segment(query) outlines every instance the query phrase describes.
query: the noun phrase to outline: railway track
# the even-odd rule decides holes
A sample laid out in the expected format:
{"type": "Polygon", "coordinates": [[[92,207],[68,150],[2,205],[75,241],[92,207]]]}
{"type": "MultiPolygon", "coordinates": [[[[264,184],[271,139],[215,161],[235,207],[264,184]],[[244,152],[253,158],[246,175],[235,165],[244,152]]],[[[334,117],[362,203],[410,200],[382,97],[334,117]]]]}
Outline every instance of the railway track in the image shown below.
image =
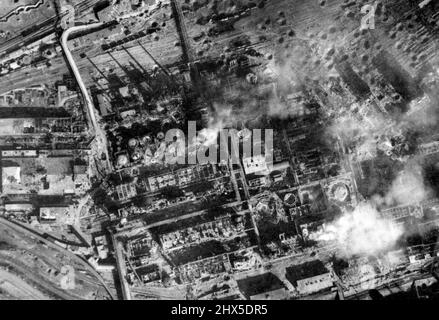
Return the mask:
{"type": "MultiPolygon", "coordinates": [[[[59,25],[61,18],[66,15],[66,13],[62,14],[57,14],[32,26],[25,28],[21,29],[17,35],[6,42],[0,46],[1,55],[6,55],[19,49],[23,46],[30,43],[34,42],[50,34],[55,32],[55,30],[59,25]]],[[[85,0],[75,6],[74,7],[76,12],[79,16],[85,12],[92,8],[102,0],[85,0]]]]}
{"type": "Polygon", "coordinates": [[[9,221],[1,216],[0,220],[0,224],[2,224],[9,228],[14,230],[18,233],[22,233],[26,235],[31,236],[37,238],[41,242],[45,244],[52,249],[60,251],[67,256],[80,265],[82,265],[86,271],[87,271],[97,279],[107,292],[110,298],[114,300],[115,298],[112,291],[109,288],[102,277],[93,267],[89,265],[87,261],[71,252],[70,251],[59,246],[46,239],[36,232],[28,229],[23,226],[13,222],[9,221]]]}

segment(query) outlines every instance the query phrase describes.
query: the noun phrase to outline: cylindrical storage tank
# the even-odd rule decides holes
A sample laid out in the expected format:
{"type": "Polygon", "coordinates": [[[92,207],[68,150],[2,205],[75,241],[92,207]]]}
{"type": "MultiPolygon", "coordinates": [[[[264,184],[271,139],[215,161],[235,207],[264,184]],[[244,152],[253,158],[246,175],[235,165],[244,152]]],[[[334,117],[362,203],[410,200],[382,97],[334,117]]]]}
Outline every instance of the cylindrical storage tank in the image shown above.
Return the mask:
{"type": "Polygon", "coordinates": [[[342,202],[346,201],[349,195],[349,189],[346,184],[342,183],[337,183],[337,184],[333,186],[332,191],[333,197],[338,201],[342,202]]]}
{"type": "Polygon", "coordinates": [[[142,155],[137,149],[131,156],[132,160],[135,161],[139,160],[142,156],[142,155]]]}
{"type": "Polygon", "coordinates": [[[284,203],[289,206],[293,206],[297,203],[297,199],[295,195],[291,193],[289,193],[285,195],[284,199],[284,203]]]}
{"type": "Polygon", "coordinates": [[[130,139],[128,142],[128,146],[133,149],[136,147],[137,147],[138,143],[138,140],[134,138],[130,139]]]}
{"type": "Polygon", "coordinates": [[[129,159],[128,158],[125,154],[122,154],[118,156],[117,161],[117,165],[118,167],[122,167],[128,164],[129,163],[129,159]]]}
{"type": "Polygon", "coordinates": [[[150,136],[149,135],[145,135],[142,139],[142,143],[145,145],[149,144],[152,140],[150,136]]]}

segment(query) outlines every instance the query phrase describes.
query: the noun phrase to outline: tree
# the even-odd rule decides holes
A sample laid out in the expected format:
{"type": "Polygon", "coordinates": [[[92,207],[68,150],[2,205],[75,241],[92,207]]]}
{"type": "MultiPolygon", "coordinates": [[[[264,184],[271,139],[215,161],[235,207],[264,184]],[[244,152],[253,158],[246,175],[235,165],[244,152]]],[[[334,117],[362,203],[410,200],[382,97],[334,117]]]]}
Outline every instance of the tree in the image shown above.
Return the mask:
{"type": "Polygon", "coordinates": [[[99,206],[104,204],[105,201],[108,196],[106,191],[101,188],[98,188],[94,193],[92,197],[94,201],[95,204],[99,206]]]}
{"type": "Polygon", "coordinates": [[[336,276],[341,276],[343,270],[349,267],[349,263],[345,260],[341,258],[336,257],[335,253],[331,258],[331,260],[334,272],[338,275],[336,276]]]}
{"type": "Polygon", "coordinates": [[[95,205],[105,207],[107,210],[112,211],[116,211],[118,208],[117,204],[113,199],[104,189],[100,188],[98,188],[94,193],[92,197],[94,201],[95,205]]]}
{"type": "Polygon", "coordinates": [[[191,191],[195,194],[201,193],[213,189],[213,183],[210,181],[203,181],[203,182],[196,184],[186,189],[186,190],[191,191]]]}
{"type": "Polygon", "coordinates": [[[146,207],[152,203],[151,199],[145,196],[138,196],[134,198],[133,197],[132,203],[137,207],[142,208],[146,207]]]}
{"type": "Polygon", "coordinates": [[[184,193],[179,187],[175,186],[167,186],[161,190],[161,193],[166,199],[170,200],[175,199],[184,195],[184,193]]]}
{"type": "Polygon", "coordinates": [[[163,286],[168,287],[172,284],[171,279],[169,275],[166,271],[162,270],[161,277],[162,282],[163,286]]]}
{"type": "Polygon", "coordinates": [[[45,169],[43,166],[38,166],[35,171],[39,174],[43,175],[47,173],[46,167],[45,169]]]}

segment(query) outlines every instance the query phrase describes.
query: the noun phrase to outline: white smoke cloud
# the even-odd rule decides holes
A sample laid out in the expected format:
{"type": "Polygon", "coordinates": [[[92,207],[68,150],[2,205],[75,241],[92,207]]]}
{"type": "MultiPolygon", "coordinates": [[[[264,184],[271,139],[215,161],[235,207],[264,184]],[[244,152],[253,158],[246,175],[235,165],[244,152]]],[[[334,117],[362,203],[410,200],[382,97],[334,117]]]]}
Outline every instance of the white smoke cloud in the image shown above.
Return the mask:
{"type": "Polygon", "coordinates": [[[203,145],[207,147],[211,145],[216,145],[217,143],[218,136],[221,130],[224,129],[227,123],[230,122],[231,116],[231,108],[227,106],[214,103],[216,104],[213,105],[215,110],[214,115],[210,117],[208,122],[208,126],[199,131],[195,141],[195,145],[203,145]]]}
{"type": "Polygon", "coordinates": [[[387,207],[407,205],[421,202],[429,197],[430,189],[425,186],[422,174],[422,169],[416,161],[412,160],[407,163],[404,168],[394,180],[385,196],[374,196],[367,202],[362,202],[357,205],[353,211],[344,211],[340,217],[325,227],[314,239],[318,241],[335,241],[346,257],[366,255],[373,255],[391,248],[401,236],[409,231],[392,221],[381,216],[377,207],[387,207]]]}
{"type": "Polygon", "coordinates": [[[342,251],[345,256],[350,257],[356,255],[372,255],[390,248],[395,244],[398,239],[402,236],[404,232],[403,228],[389,220],[382,218],[376,208],[371,203],[360,203],[352,212],[346,212],[340,217],[332,223],[326,226],[324,231],[315,239],[321,241],[335,241],[338,246],[342,251]]]}
{"type": "MultiPolygon", "coordinates": [[[[373,255],[381,251],[391,248],[405,232],[404,228],[391,221],[380,216],[377,206],[387,206],[404,205],[421,201],[427,197],[428,191],[424,184],[420,167],[407,164],[404,169],[393,182],[389,182],[390,187],[385,196],[375,196],[367,202],[358,204],[352,211],[345,212],[337,219],[328,225],[321,233],[316,235],[316,240],[325,241],[335,241],[344,252],[345,256],[362,255],[373,255]]],[[[210,122],[204,133],[206,140],[205,145],[214,140],[220,128],[231,120],[245,119],[259,113],[282,118],[299,114],[301,103],[285,103],[281,98],[300,96],[302,85],[307,85],[306,78],[323,82],[331,76],[321,64],[313,64],[313,60],[307,58],[308,52],[298,45],[286,51],[287,55],[282,59],[275,55],[262,74],[258,74],[259,82],[272,78],[276,83],[276,87],[272,87],[272,92],[268,89],[266,108],[257,108],[256,98],[257,94],[245,85],[242,90],[236,89],[234,96],[246,102],[237,114],[235,104],[231,101],[216,108],[214,117],[210,122]],[[301,67],[297,62],[307,59],[311,62],[301,67]]],[[[388,115],[384,115],[368,103],[354,103],[348,110],[344,107],[334,111],[338,117],[328,131],[329,135],[340,137],[348,147],[353,149],[353,158],[361,159],[376,156],[377,149],[383,151],[390,156],[392,149],[390,138],[404,134],[408,128],[419,128],[431,122],[430,113],[424,111],[430,103],[424,99],[410,106],[410,115],[401,119],[395,119],[388,115]]],[[[324,52],[329,48],[322,46],[317,49],[324,52]]],[[[406,158],[399,160],[406,162],[406,158]]]]}
{"type": "Polygon", "coordinates": [[[417,128],[421,128],[427,126],[437,126],[437,107],[431,100],[428,95],[423,95],[423,96],[414,100],[410,102],[407,112],[402,120],[406,125],[411,126],[417,128]]]}
{"type": "Polygon", "coordinates": [[[423,176],[422,168],[417,162],[410,162],[405,165],[404,170],[401,171],[393,182],[389,190],[383,200],[384,204],[389,205],[406,205],[420,202],[428,198],[430,192],[429,188],[425,186],[423,176]]]}
{"type": "MultiPolygon", "coordinates": [[[[338,219],[331,223],[318,235],[317,240],[326,241],[335,241],[346,257],[376,254],[392,247],[401,236],[410,232],[392,221],[381,217],[377,208],[387,208],[418,203],[430,197],[431,191],[424,181],[423,171],[421,163],[416,156],[393,158],[403,164],[403,169],[398,173],[393,181],[389,181],[389,186],[384,196],[375,194],[368,202],[360,203],[352,212],[344,212],[338,219]]],[[[424,125],[428,125],[435,121],[428,111],[431,102],[424,98],[411,103],[409,115],[397,120],[393,119],[387,119],[378,113],[361,113],[362,105],[354,106],[345,114],[337,118],[333,126],[328,129],[329,134],[339,136],[353,149],[352,158],[359,161],[376,156],[376,152],[380,150],[386,153],[391,152],[393,147],[389,138],[403,135],[411,130],[422,130],[424,125]]]]}

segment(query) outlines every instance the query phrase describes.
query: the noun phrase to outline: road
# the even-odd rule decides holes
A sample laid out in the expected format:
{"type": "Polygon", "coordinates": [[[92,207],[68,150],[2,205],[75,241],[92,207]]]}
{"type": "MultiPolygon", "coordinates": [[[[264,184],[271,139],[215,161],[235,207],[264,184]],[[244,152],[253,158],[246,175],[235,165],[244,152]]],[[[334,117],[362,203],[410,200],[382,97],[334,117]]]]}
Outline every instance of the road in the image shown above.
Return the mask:
{"type": "Polygon", "coordinates": [[[61,38],[61,45],[65,54],[70,67],[74,74],[76,80],[79,86],[87,107],[91,123],[96,133],[98,130],[98,125],[95,113],[94,105],[86,87],[83,80],[72,54],[68,46],[68,40],[71,34],[77,32],[89,30],[102,26],[102,23],[94,23],[89,25],[75,26],[70,28],[64,31],[61,38]]]}
{"type": "Polygon", "coordinates": [[[124,253],[123,255],[123,250],[122,243],[116,241],[115,235],[113,233],[112,235],[112,240],[116,257],[118,273],[121,285],[123,298],[125,300],[131,300],[132,298],[130,287],[126,279],[126,273],[127,275],[124,253]]]}
{"type": "Polygon", "coordinates": [[[99,22],[86,25],[76,26],[70,28],[64,31],[61,37],[61,45],[66,57],[68,63],[73,73],[77,83],[83,96],[84,100],[88,113],[90,122],[93,128],[97,145],[97,149],[100,150],[98,156],[103,153],[105,154],[106,158],[107,169],[111,170],[112,167],[109,159],[108,148],[107,142],[106,135],[102,128],[99,125],[96,116],[95,107],[93,103],[92,99],[89,94],[80,72],[68,45],[68,40],[71,34],[77,32],[81,32],[94,29],[102,26],[104,23],[99,22]]]}

